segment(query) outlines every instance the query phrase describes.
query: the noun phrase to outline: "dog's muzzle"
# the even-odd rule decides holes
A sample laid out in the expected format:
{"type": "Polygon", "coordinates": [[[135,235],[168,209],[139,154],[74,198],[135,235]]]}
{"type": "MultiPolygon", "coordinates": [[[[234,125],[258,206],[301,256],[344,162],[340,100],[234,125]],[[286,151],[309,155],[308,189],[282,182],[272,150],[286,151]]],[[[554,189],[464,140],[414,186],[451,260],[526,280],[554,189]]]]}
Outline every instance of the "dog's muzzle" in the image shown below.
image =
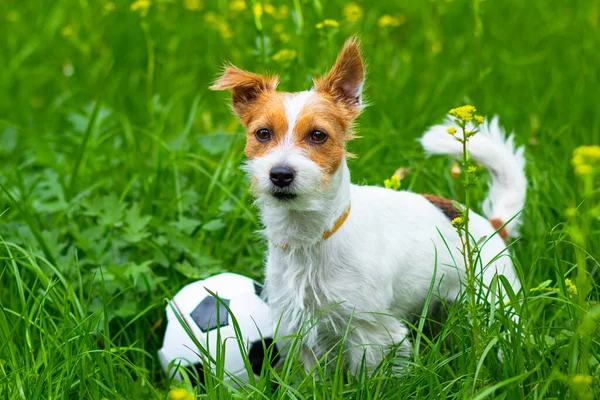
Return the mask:
{"type": "Polygon", "coordinates": [[[275,166],[271,168],[269,176],[270,180],[274,186],[274,191],[273,189],[272,194],[277,200],[287,201],[292,199],[297,196],[289,189],[295,177],[295,173],[293,169],[287,166],[275,166]]]}

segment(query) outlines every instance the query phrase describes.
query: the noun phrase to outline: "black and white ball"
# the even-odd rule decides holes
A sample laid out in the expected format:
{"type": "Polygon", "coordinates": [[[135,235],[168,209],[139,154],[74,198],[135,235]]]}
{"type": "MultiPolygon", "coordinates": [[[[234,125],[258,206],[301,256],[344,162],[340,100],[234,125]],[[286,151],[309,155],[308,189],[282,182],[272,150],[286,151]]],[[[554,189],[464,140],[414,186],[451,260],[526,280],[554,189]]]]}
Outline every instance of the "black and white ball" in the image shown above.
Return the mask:
{"type": "MultiPolygon", "coordinates": [[[[232,273],[223,273],[188,285],[181,289],[174,297],[171,304],[166,306],[167,324],[163,345],[158,354],[162,366],[166,373],[175,373],[175,379],[182,379],[179,371],[169,371],[169,366],[196,370],[201,381],[204,377],[203,371],[207,362],[214,372],[215,366],[202,356],[203,352],[196,346],[175,314],[174,309],[178,312],[197,340],[212,357],[216,360],[218,348],[224,357],[223,364],[226,373],[224,379],[229,382],[231,374],[243,382],[249,380],[239,343],[243,343],[254,374],[259,375],[265,358],[265,349],[272,347],[270,364],[275,365],[281,357],[276,344],[272,342],[276,327],[272,324],[268,305],[260,297],[262,286],[252,279],[232,273]],[[236,319],[241,333],[241,338],[236,337],[232,317],[227,310],[227,306],[236,319]],[[216,294],[220,300],[212,296],[208,291],[216,294]]],[[[195,375],[192,371],[188,376],[193,379],[195,375]]]]}

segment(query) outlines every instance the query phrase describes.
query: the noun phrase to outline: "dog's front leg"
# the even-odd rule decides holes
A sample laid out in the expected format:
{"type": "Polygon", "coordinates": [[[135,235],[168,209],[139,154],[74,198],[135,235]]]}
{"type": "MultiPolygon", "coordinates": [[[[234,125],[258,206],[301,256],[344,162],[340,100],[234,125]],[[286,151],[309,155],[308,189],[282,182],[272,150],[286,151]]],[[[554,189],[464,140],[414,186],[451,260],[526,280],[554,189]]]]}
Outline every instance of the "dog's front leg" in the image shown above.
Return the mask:
{"type": "Polygon", "coordinates": [[[299,355],[299,359],[306,373],[309,374],[315,372],[315,367],[319,362],[319,357],[310,346],[303,344],[299,355]]]}
{"type": "Polygon", "coordinates": [[[362,321],[357,324],[356,328],[350,332],[346,340],[346,358],[350,372],[358,376],[364,369],[370,376],[381,363],[386,356],[391,355],[393,358],[393,365],[394,374],[398,375],[402,375],[406,369],[403,360],[407,359],[411,353],[411,344],[408,335],[408,330],[404,323],[394,317],[377,315],[375,321],[362,321]]]}

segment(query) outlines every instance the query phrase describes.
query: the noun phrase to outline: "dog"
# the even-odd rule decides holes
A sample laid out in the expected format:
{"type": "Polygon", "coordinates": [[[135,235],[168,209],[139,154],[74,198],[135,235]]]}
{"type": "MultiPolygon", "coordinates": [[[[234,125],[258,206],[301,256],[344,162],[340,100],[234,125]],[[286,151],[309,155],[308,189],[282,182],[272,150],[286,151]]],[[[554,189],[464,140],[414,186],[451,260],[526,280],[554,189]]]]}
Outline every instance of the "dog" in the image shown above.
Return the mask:
{"type": "MultiPolygon", "coordinates": [[[[454,301],[464,287],[465,272],[459,235],[450,222],[458,212],[451,201],[434,196],[370,186],[351,185],[346,144],[354,138],[353,123],[363,109],[362,91],[365,71],[357,38],[350,38],[343,47],[332,69],[323,77],[315,78],[313,89],[294,93],[276,91],[278,77],[251,73],[227,64],[211,90],[232,90],[232,108],[247,131],[245,171],[249,174],[268,245],[264,294],[282,329],[302,336],[301,360],[308,372],[336,346],[344,346],[346,366],[356,374],[362,369],[373,372],[391,349],[400,361],[411,355],[411,346],[405,319],[412,315],[421,315],[432,285],[435,292],[430,301],[454,301]]],[[[507,138],[495,118],[491,123],[482,125],[479,133],[469,140],[470,156],[489,169],[492,177],[489,195],[484,206],[486,217],[470,212],[470,230],[475,240],[486,237],[488,242],[479,250],[482,287],[489,288],[495,275],[504,275],[516,293],[521,287],[504,239],[515,236],[521,221],[519,214],[524,206],[526,187],[523,149],[515,147],[512,136],[507,138]]],[[[462,155],[462,145],[446,132],[446,125],[429,128],[420,141],[429,154],[462,155]]]]}

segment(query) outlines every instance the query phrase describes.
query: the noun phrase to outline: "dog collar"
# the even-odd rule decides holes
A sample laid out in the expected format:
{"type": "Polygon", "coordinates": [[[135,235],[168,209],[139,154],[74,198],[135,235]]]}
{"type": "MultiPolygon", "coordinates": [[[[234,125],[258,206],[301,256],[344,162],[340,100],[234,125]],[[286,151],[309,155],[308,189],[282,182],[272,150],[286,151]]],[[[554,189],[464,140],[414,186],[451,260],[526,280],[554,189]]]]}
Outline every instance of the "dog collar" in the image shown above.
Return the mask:
{"type": "Polygon", "coordinates": [[[342,214],[335,223],[331,230],[328,231],[323,234],[322,239],[325,240],[332,236],[345,222],[347,219],[351,209],[351,205],[348,205],[347,209],[342,214]]]}
{"type": "MultiPolygon", "coordinates": [[[[351,209],[351,205],[348,205],[347,209],[345,210],[335,223],[333,227],[328,231],[325,232],[322,236],[322,240],[325,240],[329,238],[337,232],[345,222],[347,219],[349,215],[351,209]]],[[[288,250],[289,248],[289,244],[285,244],[281,246],[283,250],[288,250]]]]}

